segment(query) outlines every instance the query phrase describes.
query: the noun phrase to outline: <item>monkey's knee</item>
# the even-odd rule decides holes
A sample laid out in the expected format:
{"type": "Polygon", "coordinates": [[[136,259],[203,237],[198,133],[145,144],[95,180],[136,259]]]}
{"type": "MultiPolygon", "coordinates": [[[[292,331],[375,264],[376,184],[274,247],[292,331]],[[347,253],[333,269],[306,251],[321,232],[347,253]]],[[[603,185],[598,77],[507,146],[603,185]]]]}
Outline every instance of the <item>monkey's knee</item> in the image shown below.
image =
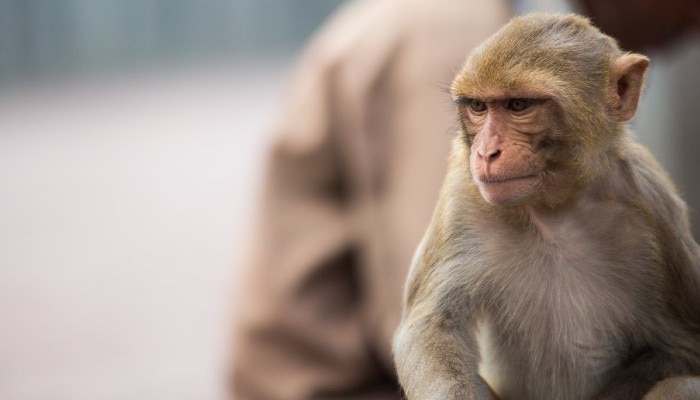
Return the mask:
{"type": "Polygon", "coordinates": [[[700,399],[700,377],[675,377],[666,379],[658,383],[644,396],[643,400],[695,400],[700,399]]]}

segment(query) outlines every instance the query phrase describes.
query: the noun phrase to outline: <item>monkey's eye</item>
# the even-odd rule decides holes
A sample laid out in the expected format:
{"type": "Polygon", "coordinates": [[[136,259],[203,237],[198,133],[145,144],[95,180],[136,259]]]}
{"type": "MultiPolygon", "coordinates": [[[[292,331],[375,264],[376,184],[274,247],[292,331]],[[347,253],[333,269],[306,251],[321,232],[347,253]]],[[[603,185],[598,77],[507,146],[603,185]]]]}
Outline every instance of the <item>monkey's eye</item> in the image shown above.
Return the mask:
{"type": "Polygon", "coordinates": [[[469,102],[469,105],[472,111],[477,112],[482,112],[486,111],[487,107],[485,102],[478,100],[474,99],[469,102]]]}
{"type": "Polygon", "coordinates": [[[508,101],[507,108],[509,109],[516,112],[523,111],[528,108],[532,105],[532,101],[527,99],[511,99],[508,101]]]}

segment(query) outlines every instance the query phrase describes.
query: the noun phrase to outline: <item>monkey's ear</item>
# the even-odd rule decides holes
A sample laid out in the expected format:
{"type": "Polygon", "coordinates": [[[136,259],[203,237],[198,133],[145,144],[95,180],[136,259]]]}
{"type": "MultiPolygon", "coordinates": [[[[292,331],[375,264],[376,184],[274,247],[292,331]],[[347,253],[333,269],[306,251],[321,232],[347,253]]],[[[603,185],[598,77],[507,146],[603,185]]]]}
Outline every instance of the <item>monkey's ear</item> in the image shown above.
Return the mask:
{"type": "Polygon", "coordinates": [[[613,73],[611,85],[612,102],[611,106],[613,114],[621,121],[625,122],[631,119],[636,112],[646,71],[649,65],[649,59],[643,55],[631,53],[622,56],[617,59],[613,66],[613,73]]]}

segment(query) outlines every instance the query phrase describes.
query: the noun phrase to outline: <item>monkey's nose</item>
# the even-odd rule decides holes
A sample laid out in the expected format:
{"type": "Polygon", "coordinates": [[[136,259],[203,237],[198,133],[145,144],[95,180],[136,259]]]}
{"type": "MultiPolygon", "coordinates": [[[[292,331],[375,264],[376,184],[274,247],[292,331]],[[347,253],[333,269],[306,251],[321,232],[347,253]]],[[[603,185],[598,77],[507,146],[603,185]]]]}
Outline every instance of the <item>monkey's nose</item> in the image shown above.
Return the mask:
{"type": "Polygon", "coordinates": [[[501,150],[499,149],[498,149],[491,151],[487,152],[486,157],[486,161],[488,162],[492,162],[499,158],[500,154],[501,156],[501,150]]]}
{"type": "Polygon", "coordinates": [[[500,157],[501,153],[502,153],[500,149],[489,149],[485,151],[478,151],[478,153],[479,157],[483,159],[486,163],[490,163],[495,161],[500,157]]]}

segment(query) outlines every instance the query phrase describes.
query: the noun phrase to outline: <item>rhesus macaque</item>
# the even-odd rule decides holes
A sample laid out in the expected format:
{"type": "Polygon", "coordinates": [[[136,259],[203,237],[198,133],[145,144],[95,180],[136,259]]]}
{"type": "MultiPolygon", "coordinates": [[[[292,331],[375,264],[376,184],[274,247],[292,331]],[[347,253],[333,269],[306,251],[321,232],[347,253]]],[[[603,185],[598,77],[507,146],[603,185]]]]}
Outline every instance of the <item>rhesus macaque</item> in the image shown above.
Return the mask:
{"type": "Polygon", "coordinates": [[[408,399],[536,399],[700,399],[700,264],[700,248],[691,236],[685,204],[651,154],[632,138],[626,124],[635,114],[649,60],[642,55],[625,52],[584,18],[574,15],[531,14],[514,19],[472,53],[451,86],[462,129],[453,144],[448,172],[431,225],[417,251],[408,279],[403,319],[395,337],[394,352],[400,381],[408,399]]]}

